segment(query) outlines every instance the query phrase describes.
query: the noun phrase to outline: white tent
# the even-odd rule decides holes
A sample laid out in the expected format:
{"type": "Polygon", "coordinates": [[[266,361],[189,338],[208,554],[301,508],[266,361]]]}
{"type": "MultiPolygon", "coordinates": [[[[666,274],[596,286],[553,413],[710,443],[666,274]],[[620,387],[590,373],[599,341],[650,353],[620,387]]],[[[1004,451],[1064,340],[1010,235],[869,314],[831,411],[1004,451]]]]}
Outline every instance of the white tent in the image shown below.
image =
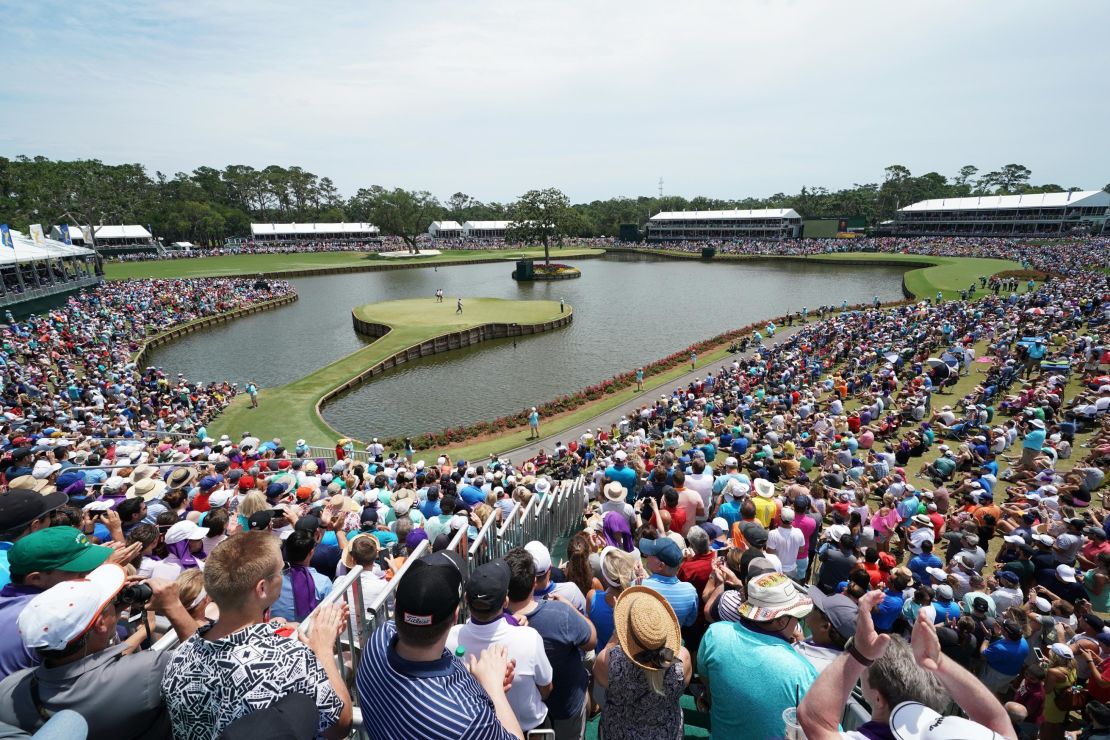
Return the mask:
{"type": "Polygon", "coordinates": [[[449,234],[452,236],[457,236],[461,235],[463,227],[456,221],[433,221],[428,228],[427,233],[434,238],[442,234],[449,234]]]}
{"type": "Polygon", "coordinates": [[[379,232],[378,226],[368,223],[251,223],[251,230],[252,236],[259,237],[306,237],[332,235],[344,235],[353,237],[370,235],[375,237],[379,232]]]}
{"type": "Polygon", "coordinates": [[[74,245],[67,245],[59,241],[47,238],[40,244],[18,231],[12,230],[11,235],[15,249],[10,249],[0,245],[0,265],[8,266],[18,263],[26,263],[40,260],[76,257],[95,256],[95,251],[74,245]]]}
{"type": "Polygon", "coordinates": [[[95,227],[95,239],[151,239],[152,235],[145,227],[138,225],[103,225],[95,227]]]}
{"type": "Polygon", "coordinates": [[[1029,194],[1021,195],[989,195],[954,198],[923,200],[901,208],[899,212],[981,210],[1011,209],[1066,208],[1101,208],[1110,207],[1110,194],[1103,191],[1076,191],[1074,192],[1029,194]]]}

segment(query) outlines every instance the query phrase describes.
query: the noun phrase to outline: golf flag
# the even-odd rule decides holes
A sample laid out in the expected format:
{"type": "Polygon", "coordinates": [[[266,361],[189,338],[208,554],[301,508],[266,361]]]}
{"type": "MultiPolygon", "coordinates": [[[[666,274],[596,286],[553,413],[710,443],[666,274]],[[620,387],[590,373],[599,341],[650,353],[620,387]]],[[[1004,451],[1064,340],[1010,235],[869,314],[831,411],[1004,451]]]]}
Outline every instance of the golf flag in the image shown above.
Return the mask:
{"type": "Polygon", "coordinates": [[[0,246],[1,246],[15,250],[14,242],[11,235],[8,224],[0,224],[0,246]]]}
{"type": "Polygon", "coordinates": [[[41,224],[33,224],[29,226],[30,234],[36,245],[42,245],[45,237],[41,224]]]}
{"type": "Polygon", "coordinates": [[[66,223],[59,226],[59,231],[63,242],[68,245],[72,245],[72,242],[69,231],[69,227],[66,223]]]}

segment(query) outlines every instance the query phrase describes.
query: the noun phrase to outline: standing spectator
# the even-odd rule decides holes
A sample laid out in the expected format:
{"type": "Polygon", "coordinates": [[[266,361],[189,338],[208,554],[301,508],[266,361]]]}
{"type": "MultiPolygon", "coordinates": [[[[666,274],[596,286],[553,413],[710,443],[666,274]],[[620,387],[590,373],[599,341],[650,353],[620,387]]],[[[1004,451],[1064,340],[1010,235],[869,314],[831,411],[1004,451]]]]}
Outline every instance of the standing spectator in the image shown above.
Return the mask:
{"type": "Polygon", "coordinates": [[[594,681],[605,690],[605,701],[601,717],[601,735],[608,740],[680,740],[684,737],[683,714],[679,701],[692,676],[691,654],[682,645],[678,621],[671,607],[659,593],[641,586],[628,588],[618,599],[614,613],[614,639],[599,651],[594,667],[594,681]]]}
{"type": "Polygon", "coordinates": [[[857,563],[854,539],[851,534],[843,534],[836,543],[822,547],[818,557],[822,565],[817,577],[817,585],[824,593],[829,594],[835,593],[840,582],[847,580],[848,575],[857,563]]]}
{"type": "Polygon", "coordinates": [[[698,613],[698,593],[693,585],[679,580],[677,576],[679,568],[683,561],[682,552],[672,538],[661,536],[657,539],[640,539],[639,546],[640,554],[646,558],[646,567],[650,574],[641,584],[660,592],[669,603],[679,619],[680,626],[689,627],[695,623],[698,613]]]}
{"type": "Polygon", "coordinates": [[[559,592],[550,592],[538,602],[534,595],[541,582],[532,554],[524,548],[514,548],[504,557],[510,568],[511,576],[508,592],[510,612],[528,618],[528,625],[540,633],[553,673],[553,688],[546,700],[549,711],[548,715],[558,740],[579,740],[585,732],[587,703],[586,690],[589,677],[583,662],[583,651],[592,650],[596,645],[596,632],[592,623],[581,614],[559,592]]]}
{"type": "Polygon", "coordinates": [[[590,591],[587,597],[587,615],[595,627],[598,645],[607,645],[614,630],[613,611],[616,601],[622,592],[630,586],[634,577],[637,564],[632,555],[616,547],[609,546],[602,550],[599,559],[599,578],[604,589],[590,591]]]}
{"type": "Polygon", "coordinates": [[[757,738],[781,737],[784,731],[783,710],[795,704],[797,697],[805,693],[818,674],[810,663],[793,649],[790,642],[801,618],[806,616],[812,608],[812,601],[800,593],[792,580],[780,573],[769,573],[752,578],[747,585],[747,598],[739,607],[740,622],[716,622],[710,626],[701,643],[698,658],[699,671],[706,681],[706,695],[710,702],[713,739],[746,737],[757,738]]]}
{"type": "Polygon", "coordinates": [[[320,601],[331,591],[332,583],[330,579],[309,565],[312,559],[316,546],[316,540],[311,532],[295,529],[284,541],[283,550],[286,567],[282,576],[281,593],[271,609],[271,616],[293,622],[301,622],[312,612],[320,601]]]}
{"type": "Polygon", "coordinates": [[[504,689],[510,659],[504,646],[494,645],[477,657],[468,655],[466,666],[445,649],[451,627],[456,623],[464,585],[462,560],[443,551],[410,564],[397,587],[394,619],[374,631],[361,658],[356,678],[366,733],[376,740],[460,740],[467,738],[498,740],[524,737],[504,689]],[[403,707],[420,707],[415,711],[398,711],[403,707]]]}
{"type": "Polygon", "coordinates": [[[31,490],[11,488],[0,499],[0,589],[10,582],[8,554],[15,542],[29,534],[49,526],[49,515],[69,502],[68,496],[60,491],[44,494],[31,490]]]}
{"type": "Polygon", "coordinates": [[[581,613],[585,614],[586,608],[585,595],[576,584],[568,581],[557,583],[553,581],[551,577],[552,563],[549,550],[544,544],[538,541],[533,541],[526,544],[525,548],[532,557],[536,570],[535,576],[536,580],[534,598],[539,601],[551,594],[556,594],[562,597],[581,613]]]}
{"type": "Polygon", "coordinates": [[[460,645],[468,655],[478,655],[492,645],[505,646],[509,660],[513,661],[513,681],[508,693],[508,700],[522,729],[526,733],[545,724],[548,709],[543,701],[552,691],[552,667],[546,655],[542,638],[532,627],[510,625],[504,617],[504,609],[508,604],[508,591],[511,572],[507,563],[500,558],[477,567],[466,582],[465,597],[470,610],[470,618],[466,623],[451,628],[445,648],[453,654],[460,645]]]}
{"type": "Polygon", "coordinates": [[[782,572],[800,581],[805,581],[805,569],[808,565],[808,561],[802,564],[800,573],[799,567],[801,553],[805,548],[805,536],[801,529],[794,527],[795,513],[792,508],[784,507],[780,514],[781,526],[772,529],[768,534],[766,551],[777,556],[782,565],[782,572]]]}
{"type": "Polygon", "coordinates": [[[628,455],[624,450],[618,449],[613,455],[613,464],[606,468],[604,472],[606,483],[618,482],[625,490],[626,498],[634,498],[638,477],[636,470],[627,464],[628,455]]]}
{"type": "Polygon", "coordinates": [[[1020,673],[1030,651],[1029,646],[1022,633],[1022,629],[1016,622],[1008,620],[999,625],[996,621],[993,638],[983,652],[984,663],[980,675],[981,680],[996,694],[1000,695],[1006,692],[1010,685],[1020,673]]]}
{"type": "Polygon", "coordinates": [[[319,713],[317,731],[328,739],[347,736],[352,718],[351,702],[334,657],[335,638],[347,618],[342,607],[333,604],[316,612],[307,645],[279,631],[283,625],[267,621],[267,615],[281,592],[283,563],[278,539],[266,532],[248,532],[233,536],[218,545],[208,557],[204,575],[206,591],[219,608],[219,621],[187,639],[171,655],[171,662],[161,682],[162,697],[168,707],[176,740],[215,740],[232,721],[273,703],[290,693],[303,693],[315,698],[319,713]]]}
{"type": "MultiPolygon", "coordinates": [[[[78,712],[88,723],[90,737],[125,740],[168,736],[169,721],[157,688],[168,668],[172,654],[165,652],[144,651],[132,654],[137,642],[117,642],[118,614],[115,599],[127,582],[124,569],[108,562],[81,579],[63,581],[34,597],[18,618],[19,632],[26,647],[36,651],[43,665],[15,672],[0,683],[0,721],[33,733],[54,713],[68,709],[78,712]]],[[[195,623],[181,603],[174,583],[162,581],[149,581],[153,595],[147,607],[159,611],[169,619],[179,637],[186,638],[195,631],[195,623]]]]}

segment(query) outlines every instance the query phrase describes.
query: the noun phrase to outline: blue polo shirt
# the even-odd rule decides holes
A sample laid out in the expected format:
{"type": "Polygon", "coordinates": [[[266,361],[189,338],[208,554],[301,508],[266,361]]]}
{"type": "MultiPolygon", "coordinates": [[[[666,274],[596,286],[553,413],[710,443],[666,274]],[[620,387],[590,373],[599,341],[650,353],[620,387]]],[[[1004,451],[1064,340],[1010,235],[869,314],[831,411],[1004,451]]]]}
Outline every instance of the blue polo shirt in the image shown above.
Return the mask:
{"type": "Polygon", "coordinates": [[[681,626],[691,626],[696,622],[698,611],[698,596],[696,588],[691,584],[680,580],[674,576],[664,576],[657,574],[653,574],[643,581],[642,585],[659,592],[674,610],[681,626]]]}
{"type": "Polygon", "coordinates": [[[988,666],[1004,675],[1015,676],[1020,672],[1029,653],[1030,649],[1026,639],[1022,636],[1017,642],[1003,637],[992,641],[983,654],[985,660],[988,666]]]}

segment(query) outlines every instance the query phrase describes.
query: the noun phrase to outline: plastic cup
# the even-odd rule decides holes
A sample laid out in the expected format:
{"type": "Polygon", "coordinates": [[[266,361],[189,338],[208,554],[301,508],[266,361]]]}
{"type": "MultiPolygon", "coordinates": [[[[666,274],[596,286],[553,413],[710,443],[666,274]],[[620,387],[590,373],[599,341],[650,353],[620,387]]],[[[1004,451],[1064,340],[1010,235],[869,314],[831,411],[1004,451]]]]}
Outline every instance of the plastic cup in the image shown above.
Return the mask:
{"type": "Polygon", "coordinates": [[[782,716],[784,727],[784,740],[805,740],[805,736],[798,721],[797,714],[797,709],[794,707],[789,707],[783,711],[782,716]]]}

